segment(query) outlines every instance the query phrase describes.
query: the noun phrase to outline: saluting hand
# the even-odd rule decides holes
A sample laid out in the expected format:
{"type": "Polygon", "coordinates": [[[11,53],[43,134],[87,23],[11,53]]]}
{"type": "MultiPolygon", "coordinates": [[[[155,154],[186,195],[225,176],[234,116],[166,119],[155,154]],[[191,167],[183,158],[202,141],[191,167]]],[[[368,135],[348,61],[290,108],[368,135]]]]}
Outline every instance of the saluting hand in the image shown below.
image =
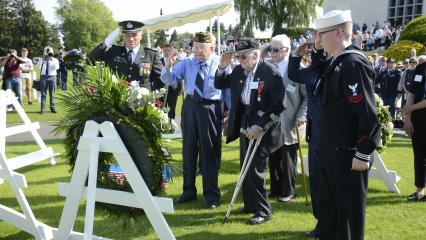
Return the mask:
{"type": "Polygon", "coordinates": [[[308,43],[306,42],[304,43],[297,48],[294,53],[296,55],[300,57],[302,57],[304,55],[306,48],[308,45],[308,43]]]}
{"type": "Polygon", "coordinates": [[[219,65],[219,69],[223,70],[231,63],[232,57],[232,53],[228,52],[224,52],[221,56],[219,65]]]}
{"type": "Polygon", "coordinates": [[[167,55],[166,65],[165,63],[166,67],[167,68],[171,68],[175,63],[177,59],[177,54],[173,49],[171,52],[170,50],[168,57],[167,55]]]}
{"type": "Polygon", "coordinates": [[[369,169],[370,165],[370,163],[368,162],[362,161],[356,158],[353,158],[352,162],[352,166],[351,170],[358,171],[364,171],[369,169]]]}

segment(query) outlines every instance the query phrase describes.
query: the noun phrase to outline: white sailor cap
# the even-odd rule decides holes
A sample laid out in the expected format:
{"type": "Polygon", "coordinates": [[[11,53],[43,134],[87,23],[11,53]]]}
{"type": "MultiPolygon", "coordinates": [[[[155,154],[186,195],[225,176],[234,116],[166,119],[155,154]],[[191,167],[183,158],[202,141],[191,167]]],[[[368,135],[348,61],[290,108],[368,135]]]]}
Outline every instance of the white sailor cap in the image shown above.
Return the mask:
{"type": "Polygon", "coordinates": [[[346,22],[352,22],[351,11],[349,10],[341,11],[343,10],[334,10],[329,12],[328,12],[321,17],[322,18],[315,19],[315,29],[320,33],[326,31],[331,30],[337,25],[339,25],[346,22]]]}

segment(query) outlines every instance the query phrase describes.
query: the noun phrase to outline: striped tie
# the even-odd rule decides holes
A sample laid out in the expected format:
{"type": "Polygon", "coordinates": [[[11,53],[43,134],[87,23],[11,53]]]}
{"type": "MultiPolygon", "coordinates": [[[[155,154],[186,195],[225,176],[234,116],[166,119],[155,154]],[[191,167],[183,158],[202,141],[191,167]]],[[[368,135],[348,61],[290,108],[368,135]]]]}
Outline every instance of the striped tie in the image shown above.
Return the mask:
{"type": "Polygon", "coordinates": [[[204,98],[203,97],[204,81],[206,65],[205,63],[199,63],[200,65],[198,73],[196,77],[196,79],[194,89],[194,98],[199,101],[200,101],[204,98]]]}

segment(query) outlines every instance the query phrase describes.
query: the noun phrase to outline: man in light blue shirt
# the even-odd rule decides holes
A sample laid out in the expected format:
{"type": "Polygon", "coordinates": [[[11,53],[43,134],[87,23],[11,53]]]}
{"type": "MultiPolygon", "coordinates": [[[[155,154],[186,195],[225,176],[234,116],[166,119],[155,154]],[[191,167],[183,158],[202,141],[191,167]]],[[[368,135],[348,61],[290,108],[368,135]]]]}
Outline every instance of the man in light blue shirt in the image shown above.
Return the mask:
{"type": "Polygon", "coordinates": [[[221,57],[214,55],[215,44],[215,39],[213,35],[208,32],[200,32],[195,34],[193,48],[194,54],[194,58],[190,59],[184,59],[176,63],[176,54],[170,54],[166,61],[162,70],[161,79],[165,84],[173,87],[177,87],[178,82],[184,79],[184,89],[186,93],[186,97],[183,102],[181,123],[183,142],[183,193],[176,203],[185,203],[197,199],[197,191],[195,183],[197,164],[197,156],[199,156],[203,185],[203,194],[206,200],[206,209],[214,209],[218,206],[220,199],[220,191],[218,187],[218,170],[220,166],[221,158],[221,141],[222,119],[223,115],[221,105],[221,90],[215,89],[214,84],[215,74],[221,57]]]}

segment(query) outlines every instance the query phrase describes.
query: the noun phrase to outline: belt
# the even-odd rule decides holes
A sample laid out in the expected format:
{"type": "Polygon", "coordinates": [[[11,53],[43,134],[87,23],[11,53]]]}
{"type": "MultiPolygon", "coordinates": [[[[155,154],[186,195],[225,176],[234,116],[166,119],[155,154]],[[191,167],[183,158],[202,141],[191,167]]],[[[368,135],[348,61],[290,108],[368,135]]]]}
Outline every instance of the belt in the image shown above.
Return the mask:
{"type": "Polygon", "coordinates": [[[196,99],[193,95],[188,94],[186,95],[187,97],[188,98],[195,102],[213,103],[218,103],[221,101],[219,100],[206,99],[204,98],[201,100],[196,99]]]}

